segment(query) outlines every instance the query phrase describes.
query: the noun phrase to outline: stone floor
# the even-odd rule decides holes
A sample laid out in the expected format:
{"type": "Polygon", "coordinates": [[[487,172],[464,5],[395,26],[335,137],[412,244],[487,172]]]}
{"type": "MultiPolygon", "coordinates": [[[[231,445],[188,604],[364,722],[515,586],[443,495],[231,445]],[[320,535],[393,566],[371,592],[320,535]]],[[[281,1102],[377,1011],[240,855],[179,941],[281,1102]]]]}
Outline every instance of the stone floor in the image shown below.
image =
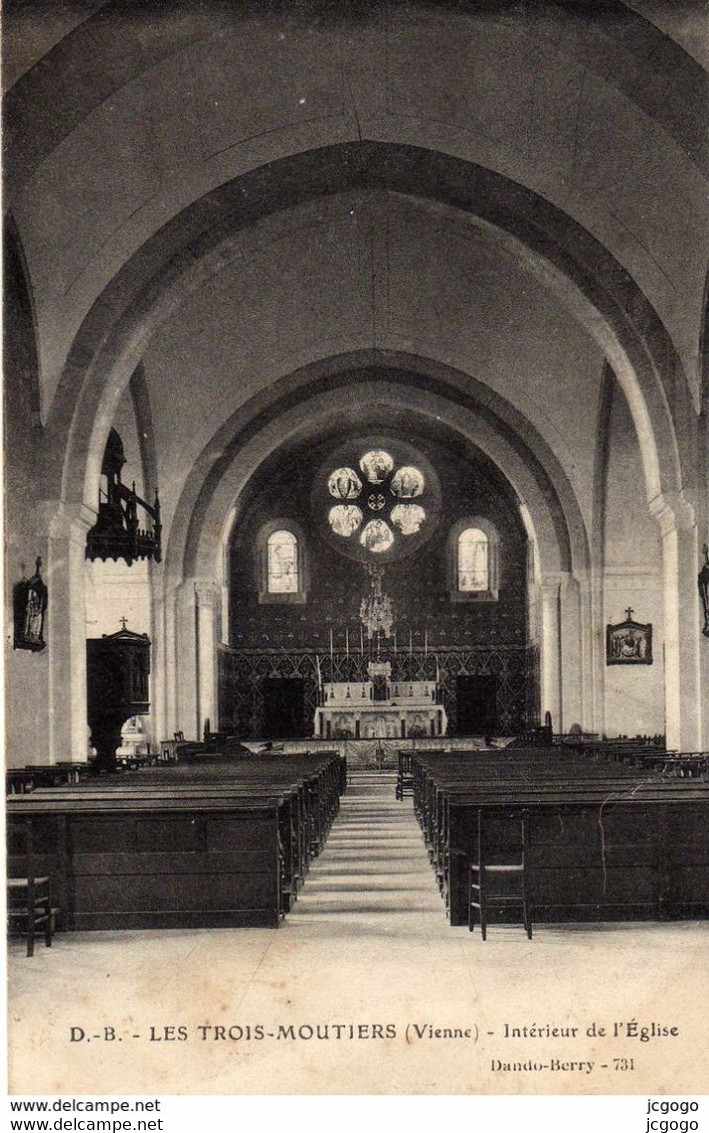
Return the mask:
{"type": "Polygon", "coordinates": [[[10,947],[10,1089],[18,1093],[386,1093],[698,1093],[707,1080],[707,930],[698,923],[536,927],[532,942],[517,925],[492,927],[487,941],[448,925],[410,803],[395,801],[392,774],[355,773],[323,854],[313,865],[296,906],[281,929],[117,932],[59,934],[50,952],[40,945],[30,961],[17,940],[10,947]],[[679,1035],[648,1039],[612,1035],[613,1023],[678,1026],[679,1035]],[[547,1026],[566,1029],[566,1035],[546,1033],[547,1026]],[[604,1027],[610,1038],[586,1033],[604,1027]],[[526,1026],[526,1038],[510,1032],[526,1026]]]}

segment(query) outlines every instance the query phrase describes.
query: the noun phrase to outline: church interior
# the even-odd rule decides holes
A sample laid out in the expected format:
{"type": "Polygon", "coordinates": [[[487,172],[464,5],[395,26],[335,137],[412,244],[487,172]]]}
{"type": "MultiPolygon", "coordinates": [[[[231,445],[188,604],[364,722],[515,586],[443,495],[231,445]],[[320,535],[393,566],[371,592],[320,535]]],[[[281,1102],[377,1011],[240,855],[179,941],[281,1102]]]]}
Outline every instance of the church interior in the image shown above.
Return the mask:
{"type": "MultiPolygon", "coordinates": [[[[460,1047],[432,1065],[421,1042],[382,1070],[382,1042],[417,1010],[454,1025],[481,1013],[496,1023],[544,1002],[547,1015],[589,1012],[604,981],[616,1011],[638,1013],[673,978],[687,1034],[702,1025],[697,970],[709,917],[709,685],[708,26],[700,2],[429,0],[254,2],[6,1],[3,16],[4,154],[5,736],[9,842],[11,1081],[18,1092],[36,1092],[39,1019],[44,1018],[45,1089],[250,1093],[269,1088],[281,1093],[626,1091],[607,1068],[585,1081],[471,1069],[460,1047]],[[342,1035],[324,1065],[304,1064],[297,1042],[253,1044],[220,1043],[168,1059],[163,1046],[66,1043],[68,1027],[148,1030],[148,1021],[193,1026],[276,1020],[367,1025],[355,1068],[342,1035]]],[[[654,1047],[652,1068],[687,1088],[679,1062],[654,1047]]]]}

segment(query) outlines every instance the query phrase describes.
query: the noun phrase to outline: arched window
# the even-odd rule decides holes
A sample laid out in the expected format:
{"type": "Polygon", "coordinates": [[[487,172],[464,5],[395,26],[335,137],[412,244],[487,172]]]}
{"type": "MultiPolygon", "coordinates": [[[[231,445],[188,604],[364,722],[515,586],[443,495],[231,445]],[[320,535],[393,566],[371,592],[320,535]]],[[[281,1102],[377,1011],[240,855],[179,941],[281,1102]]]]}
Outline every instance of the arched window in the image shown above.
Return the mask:
{"type": "Polygon", "coordinates": [[[484,531],[476,527],[468,527],[458,536],[457,563],[457,589],[462,593],[484,592],[489,589],[490,558],[490,549],[489,540],[484,531]]]}
{"type": "Polygon", "coordinates": [[[451,531],[448,542],[448,563],[451,600],[459,602],[472,601],[494,601],[498,599],[499,581],[499,542],[495,526],[483,517],[470,517],[457,522],[451,531]]]}
{"type": "Polygon", "coordinates": [[[265,523],[257,535],[255,568],[258,580],[259,602],[263,604],[301,604],[306,602],[308,577],[304,534],[298,524],[289,519],[281,518],[265,523]]]}
{"type": "Polygon", "coordinates": [[[269,594],[296,594],[299,588],[298,583],[298,542],[296,536],[288,530],[279,530],[271,534],[267,541],[267,590],[269,594]]]}

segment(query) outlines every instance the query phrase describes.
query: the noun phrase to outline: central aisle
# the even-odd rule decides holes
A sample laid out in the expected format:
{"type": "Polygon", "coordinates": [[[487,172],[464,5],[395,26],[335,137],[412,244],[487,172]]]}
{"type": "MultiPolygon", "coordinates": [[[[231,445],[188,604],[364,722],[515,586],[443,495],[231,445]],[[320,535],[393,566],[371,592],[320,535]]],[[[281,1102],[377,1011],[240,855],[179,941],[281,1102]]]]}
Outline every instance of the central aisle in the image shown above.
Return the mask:
{"type": "Polygon", "coordinates": [[[447,928],[442,901],[438,893],[418,825],[414,817],[410,798],[401,803],[395,799],[395,775],[379,772],[355,772],[341,803],[341,812],[331,830],[323,853],[311,866],[305,885],[289,917],[293,929],[301,929],[309,919],[336,919],[346,932],[363,919],[380,917],[379,930],[395,934],[409,930],[421,920],[411,914],[433,914],[443,930],[447,928]]]}

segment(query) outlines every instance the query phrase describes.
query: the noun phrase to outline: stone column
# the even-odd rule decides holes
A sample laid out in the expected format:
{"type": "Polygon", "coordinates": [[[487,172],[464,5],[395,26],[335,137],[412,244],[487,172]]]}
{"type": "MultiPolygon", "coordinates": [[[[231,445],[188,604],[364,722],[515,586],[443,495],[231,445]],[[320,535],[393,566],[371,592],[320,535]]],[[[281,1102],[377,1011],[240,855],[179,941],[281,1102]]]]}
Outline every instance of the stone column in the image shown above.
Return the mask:
{"type": "Polygon", "coordinates": [[[85,558],[86,536],[96,519],[96,513],[81,504],[70,505],[58,501],[45,504],[48,523],[46,578],[48,589],[47,627],[46,634],[49,654],[48,703],[48,762],[53,763],[64,761],[85,762],[88,754],[87,731],[86,611],[85,598],[85,558]]]}
{"type": "Polygon", "coordinates": [[[581,641],[582,691],[582,709],[581,726],[584,731],[603,734],[605,726],[602,710],[603,698],[603,682],[604,660],[602,654],[602,628],[600,634],[598,628],[602,620],[602,586],[586,573],[579,582],[581,641]]]}
{"type": "Polygon", "coordinates": [[[165,715],[164,738],[171,739],[175,731],[179,729],[178,716],[177,661],[178,646],[177,641],[177,608],[178,588],[172,588],[162,595],[163,663],[159,676],[164,683],[164,694],[163,698],[165,715]]]}
{"type": "Polygon", "coordinates": [[[166,633],[164,574],[162,565],[151,562],[149,567],[151,623],[150,634],[151,639],[150,714],[152,728],[151,741],[153,749],[158,749],[160,740],[172,737],[172,731],[168,730],[167,684],[166,673],[167,664],[166,651],[167,640],[166,633]]]}
{"type": "Polygon", "coordinates": [[[197,661],[197,706],[200,732],[204,727],[205,721],[209,719],[212,730],[216,730],[218,717],[217,698],[218,677],[217,672],[217,624],[219,609],[219,598],[217,584],[212,580],[201,579],[195,581],[195,588],[197,607],[197,617],[196,621],[197,637],[196,655],[197,661]]]}
{"type": "Polygon", "coordinates": [[[697,576],[699,568],[698,535],[694,510],[679,493],[665,493],[651,502],[651,509],[658,521],[662,537],[665,634],[665,650],[664,665],[666,740],[668,748],[686,751],[701,750],[702,728],[699,647],[702,641],[697,576]]]}
{"type": "Polygon", "coordinates": [[[544,723],[545,713],[550,712],[555,733],[560,730],[562,714],[561,709],[561,678],[560,665],[561,661],[560,638],[560,575],[544,575],[541,580],[542,617],[540,663],[541,675],[541,722],[544,723]]]}
{"type": "Polygon", "coordinates": [[[219,627],[218,640],[220,643],[229,644],[230,640],[230,593],[228,585],[221,585],[221,598],[219,618],[219,627]]]}
{"type": "Polygon", "coordinates": [[[195,580],[191,578],[183,581],[174,593],[174,639],[175,643],[174,666],[174,694],[176,729],[184,732],[186,739],[201,739],[198,711],[197,610],[195,586],[195,580]]]}
{"type": "MultiPolygon", "coordinates": [[[[709,751],[709,702],[709,654],[709,638],[701,634],[699,642],[700,663],[699,672],[700,691],[704,690],[704,700],[700,702],[702,710],[701,733],[699,749],[703,751],[709,751]]],[[[699,537],[699,548],[701,552],[705,543],[709,546],[709,532],[703,537],[699,537]]],[[[703,552],[700,561],[700,569],[704,561],[703,552]]],[[[704,608],[700,605],[700,611],[704,608]]]]}
{"type": "Polygon", "coordinates": [[[560,718],[554,729],[560,732],[568,732],[573,724],[583,725],[583,665],[581,603],[581,593],[578,580],[571,574],[562,574],[560,582],[560,718]]]}
{"type": "MultiPolygon", "coordinates": [[[[174,730],[182,730],[186,738],[201,739],[205,720],[209,718],[212,728],[216,728],[217,716],[217,636],[219,608],[218,586],[213,579],[187,578],[173,593],[175,653],[173,663],[168,665],[168,684],[172,676],[170,669],[174,666],[175,712],[176,726],[174,730]]],[[[169,624],[170,603],[167,608],[169,624]]]]}

